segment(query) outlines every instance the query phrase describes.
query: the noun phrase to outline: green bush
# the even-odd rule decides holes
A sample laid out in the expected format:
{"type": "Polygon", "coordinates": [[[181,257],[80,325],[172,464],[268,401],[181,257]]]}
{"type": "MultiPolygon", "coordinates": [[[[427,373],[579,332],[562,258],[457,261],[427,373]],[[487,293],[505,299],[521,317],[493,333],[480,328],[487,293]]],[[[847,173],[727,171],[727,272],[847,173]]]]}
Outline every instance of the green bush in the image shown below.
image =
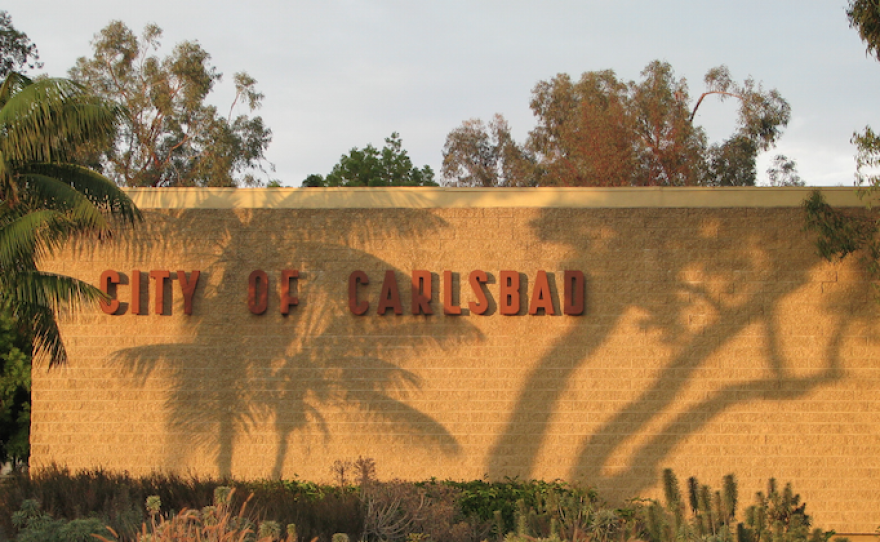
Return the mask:
{"type": "Polygon", "coordinates": [[[12,515],[11,521],[19,531],[16,542],[95,542],[95,535],[101,535],[111,540],[113,535],[102,521],[96,518],[67,520],[63,519],[55,519],[50,515],[40,510],[40,503],[35,500],[27,500],[22,503],[22,509],[12,515]]]}
{"type": "Polygon", "coordinates": [[[29,440],[31,393],[31,342],[22,329],[10,315],[7,307],[0,303],[0,465],[8,461],[17,466],[26,464],[29,453],[29,440]]]}
{"type": "Polygon", "coordinates": [[[507,479],[502,482],[490,482],[478,480],[466,482],[454,482],[448,481],[444,483],[461,491],[458,504],[463,515],[491,523],[493,534],[499,539],[512,532],[532,536],[550,536],[550,522],[554,517],[559,521],[560,515],[567,517],[573,522],[576,514],[581,514],[584,509],[592,509],[599,506],[599,500],[594,490],[576,487],[561,481],[548,482],[536,480],[524,481],[513,479],[507,479]],[[527,524],[526,533],[521,532],[524,520],[527,524]],[[567,513],[559,507],[568,507],[567,513]]]}

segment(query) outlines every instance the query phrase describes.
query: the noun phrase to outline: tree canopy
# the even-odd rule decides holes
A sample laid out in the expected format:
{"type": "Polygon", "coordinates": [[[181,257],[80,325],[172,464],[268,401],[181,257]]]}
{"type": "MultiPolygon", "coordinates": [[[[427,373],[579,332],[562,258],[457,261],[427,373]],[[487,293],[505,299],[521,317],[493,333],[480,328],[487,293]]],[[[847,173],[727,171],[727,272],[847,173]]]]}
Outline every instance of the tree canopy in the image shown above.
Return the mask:
{"type": "Polygon", "coordinates": [[[371,187],[394,186],[437,186],[432,168],[426,165],[420,169],[414,166],[407,152],[402,146],[402,142],[398,133],[394,132],[390,137],[385,139],[385,145],[381,150],[369,144],[362,149],[354,148],[347,154],[343,154],[338,162],[326,177],[316,174],[309,175],[301,185],[305,187],[371,187]]]}
{"type": "Polygon", "coordinates": [[[768,184],[773,187],[792,186],[802,187],[805,186],[805,182],[799,175],[797,171],[796,162],[788,158],[784,155],[776,155],[767,171],[769,183],[768,184]]]}
{"type": "Polygon", "coordinates": [[[231,186],[260,184],[254,173],[264,168],[266,150],[271,140],[271,133],[259,116],[235,115],[236,107],[242,105],[251,113],[259,108],[263,95],[256,90],[256,81],[244,72],[236,73],[233,78],[236,94],[227,116],[220,115],[216,107],[207,104],[206,99],[222,75],[210,63],[210,55],[196,42],[187,41],[177,44],[168,56],[158,56],[162,31],[157,25],[147,25],[139,38],[122,22],[115,20],[97,34],[93,43],[94,55],[90,58],[81,57],[70,71],[70,76],[95,95],[120,104],[126,113],[123,122],[113,136],[114,145],[83,149],[83,161],[98,164],[111,179],[124,186],[231,186]]]}
{"type": "MultiPolygon", "coordinates": [[[[856,29],[866,45],[866,54],[875,56],[880,61],[880,0],[851,0],[847,9],[847,15],[851,27],[856,29]]],[[[856,161],[857,165],[857,183],[875,188],[880,187],[880,175],[877,171],[880,166],[880,133],[874,131],[869,125],[860,133],[854,133],[852,141],[857,147],[856,161]]]]}
{"type": "MultiPolygon", "coordinates": [[[[830,207],[816,191],[804,204],[806,215],[806,228],[817,233],[817,246],[821,255],[830,260],[846,257],[859,250],[865,250],[866,270],[872,279],[880,279],[880,240],[877,235],[880,228],[880,222],[873,215],[853,214],[830,207]]],[[[868,189],[861,194],[867,196],[880,188],[880,173],[876,173],[880,165],[880,135],[867,126],[863,132],[854,134],[852,140],[857,148],[856,161],[857,165],[856,182],[868,189]]],[[[850,0],[847,11],[850,26],[856,29],[866,45],[866,52],[880,60],[880,0],[850,0]]]]}
{"type": "Polygon", "coordinates": [[[443,173],[445,177],[455,179],[458,186],[497,187],[528,185],[534,168],[533,158],[513,140],[506,120],[500,115],[496,115],[487,125],[477,118],[465,121],[448,135],[443,153],[443,173]]]}
{"type": "Polygon", "coordinates": [[[755,159],[758,152],[773,146],[790,119],[790,107],[776,90],[767,90],[750,78],[741,83],[734,82],[725,66],[711,69],[705,76],[705,90],[692,105],[686,80],[676,77],[669,63],[654,61],[643,70],[641,81],[621,81],[612,70],[585,72],[577,82],[564,73],[548,81],[539,82],[532,91],[531,108],[538,120],[522,146],[514,142],[505,120],[497,115],[487,127],[478,118],[467,121],[447,135],[442,172],[447,181],[463,186],[723,186],[755,184],[755,159]],[[702,128],[693,124],[696,112],[707,97],[715,95],[722,100],[732,98],[739,103],[737,127],[728,139],[718,144],[708,145],[702,128]]]}
{"type": "Polygon", "coordinates": [[[29,441],[31,370],[30,343],[27,337],[21,333],[17,322],[5,311],[0,311],[0,463],[11,461],[15,463],[23,463],[27,459],[29,452],[29,441]]]}
{"type": "Polygon", "coordinates": [[[880,61],[880,3],[876,0],[850,0],[849,4],[846,11],[849,21],[851,27],[857,30],[861,38],[866,43],[866,50],[867,54],[875,56],[880,61]]]}
{"type": "Polygon", "coordinates": [[[12,23],[11,16],[5,11],[0,11],[0,79],[4,78],[12,71],[22,72],[26,69],[39,68],[43,65],[39,62],[39,55],[36,45],[32,43],[26,34],[17,30],[12,23]]]}

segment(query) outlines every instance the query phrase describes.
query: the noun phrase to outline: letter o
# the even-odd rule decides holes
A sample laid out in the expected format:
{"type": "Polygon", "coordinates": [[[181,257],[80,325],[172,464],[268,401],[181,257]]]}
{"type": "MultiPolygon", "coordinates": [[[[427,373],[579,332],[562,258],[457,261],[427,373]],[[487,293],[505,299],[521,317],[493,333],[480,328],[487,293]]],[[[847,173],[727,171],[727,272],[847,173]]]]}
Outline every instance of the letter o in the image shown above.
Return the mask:
{"type": "Polygon", "coordinates": [[[258,315],[264,314],[268,307],[268,276],[263,270],[255,270],[250,275],[248,281],[248,306],[251,313],[258,315]]]}

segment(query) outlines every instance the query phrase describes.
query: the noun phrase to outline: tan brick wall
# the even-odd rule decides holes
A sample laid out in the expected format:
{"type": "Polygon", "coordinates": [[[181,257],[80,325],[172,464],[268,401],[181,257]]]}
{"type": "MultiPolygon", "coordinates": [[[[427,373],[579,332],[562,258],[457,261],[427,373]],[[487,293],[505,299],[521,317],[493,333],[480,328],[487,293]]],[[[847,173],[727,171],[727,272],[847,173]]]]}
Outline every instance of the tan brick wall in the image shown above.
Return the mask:
{"type": "MultiPolygon", "coordinates": [[[[381,478],[561,478],[593,485],[609,500],[655,495],[663,467],[717,486],[725,473],[737,474],[743,505],[772,478],[792,482],[820,526],[844,532],[872,533],[880,522],[880,384],[877,304],[857,265],[819,261],[796,205],[778,208],[596,204],[538,207],[481,205],[479,191],[445,208],[394,204],[399,208],[250,208],[150,209],[141,228],[97,248],[85,243],[58,255],[46,268],[97,283],[102,270],[113,269],[130,276],[133,269],[201,270],[192,316],[184,315],[179,285],[172,280],[170,315],[154,315],[151,280],[146,315],[107,315],[94,308],[66,316],[62,330],[72,361],[60,369],[35,368],[31,466],[101,467],[140,474],[157,470],[251,478],[281,476],[328,482],[334,460],[374,457],[381,478]],[[579,315],[442,315],[442,274],[447,269],[458,274],[461,307],[474,300],[466,275],[479,268],[493,277],[487,288],[497,304],[499,270],[518,270],[532,292],[537,270],[546,270],[560,287],[565,269],[583,270],[587,280],[586,313],[579,315]],[[410,275],[415,268],[433,272],[433,316],[409,315],[410,275]],[[247,279],[252,269],[265,269],[273,283],[266,315],[252,315],[247,309],[247,279]],[[375,315],[383,275],[395,269],[405,315],[375,315]],[[277,288],[281,269],[299,269],[298,305],[287,318],[279,314],[277,288]],[[347,305],[348,276],[353,270],[365,270],[371,281],[360,294],[372,304],[366,317],[352,316],[347,305]]],[[[118,287],[119,300],[128,302],[129,285],[118,287]]],[[[561,291],[554,302],[561,313],[561,291]]]]}

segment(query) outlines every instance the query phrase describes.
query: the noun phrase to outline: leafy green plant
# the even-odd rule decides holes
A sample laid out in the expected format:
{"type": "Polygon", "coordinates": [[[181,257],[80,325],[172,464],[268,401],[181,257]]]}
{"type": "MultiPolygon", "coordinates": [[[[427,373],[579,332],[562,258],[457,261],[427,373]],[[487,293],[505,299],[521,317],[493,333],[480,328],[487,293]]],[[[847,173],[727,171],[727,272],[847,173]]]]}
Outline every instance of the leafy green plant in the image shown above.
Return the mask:
{"type": "MultiPolygon", "coordinates": [[[[846,211],[829,206],[817,190],[804,202],[805,220],[804,230],[816,233],[816,243],[819,255],[829,261],[840,261],[853,254],[858,254],[860,264],[874,283],[875,292],[880,302],[880,286],[877,282],[880,278],[880,238],[877,234],[880,220],[868,210],[858,212],[846,211]]],[[[872,204],[868,202],[869,210],[872,204]]]]}
{"type": "Polygon", "coordinates": [[[437,186],[432,168],[426,165],[421,168],[414,166],[407,152],[402,146],[402,141],[398,133],[394,132],[385,141],[385,145],[381,150],[369,144],[362,149],[352,148],[348,155],[343,155],[326,178],[318,174],[309,175],[301,184],[305,187],[371,187],[394,186],[437,186]]]}
{"type": "Polygon", "coordinates": [[[54,518],[40,509],[40,503],[35,500],[27,500],[22,503],[22,509],[13,514],[12,522],[20,531],[15,541],[22,542],[93,542],[96,536],[106,535],[102,538],[108,542],[112,542],[116,540],[114,535],[99,519],[95,518],[68,520],[54,518]]]}
{"type": "Polygon", "coordinates": [[[69,161],[78,145],[105,143],[123,114],[121,109],[91,96],[73,82],[61,79],[40,79],[35,81],[11,71],[0,85],[0,234],[0,285],[4,309],[26,332],[33,341],[33,355],[47,355],[51,364],[65,363],[66,353],[55,318],[60,310],[84,302],[97,302],[105,297],[97,287],[74,278],[40,271],[38,264],[42,258],[64,245],[67,240],[84,235],[106,238],[117,225],[137,222],[142,216],[128,196],[109,180],[98,173],[69,161]]]}
{"type": "Polygon", "coordinates": [[[0,306],[0,464],[10,461],[16,466],[25,464],[29,453],[30,400],[31,378],[31,360],[29,339],[22,328],[16,324],[4,306],[0,306]]]}
{"type": "Polygon", "coordinates": [[[508,479],[502,482],[490,482],[479,480],[464,482],[443,482],[448,485],[458,488],[461,492],[458,502],[462,515],[475,518],[492,525],[492,533],[499,539],[512,532],[550,535],[551,522],[555,520],[560,533],[564,535],[581,535],[586,532],[590,510],[598,507],[599,501],[595,491],[570,485],[562,481],[547,482],[535,480],[527,481],[508,479]]]}
{"type": "Polygon", "coordinates": [[[819,191],[813,191],[803,204],[806,218],[804,230],[816,232],[817,236],[816,243],[820,256],[828,260],[842,259],[866,247],[870,247],[877,232],[877,224],[872,218],[863,213],[855,214],[844,212],[829,206],[819,191]]]}

